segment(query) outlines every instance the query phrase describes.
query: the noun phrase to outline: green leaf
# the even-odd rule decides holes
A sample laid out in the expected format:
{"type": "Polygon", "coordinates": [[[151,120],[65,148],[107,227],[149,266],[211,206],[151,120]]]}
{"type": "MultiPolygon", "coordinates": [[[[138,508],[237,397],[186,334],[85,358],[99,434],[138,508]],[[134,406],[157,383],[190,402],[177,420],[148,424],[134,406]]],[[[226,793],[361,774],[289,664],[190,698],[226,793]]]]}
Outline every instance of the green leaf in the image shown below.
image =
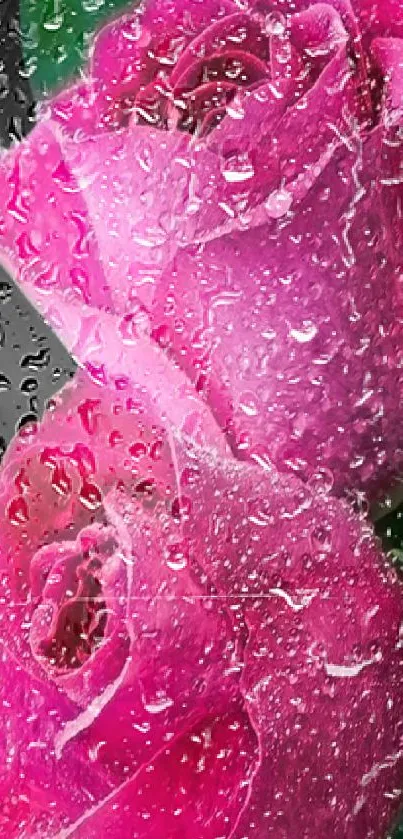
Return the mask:
{"type": "Polygon", "coordinates": [[[393,510],[375,521],[375,529],[378,536],[382,539],[383,548],[386,553],[390,553],[392,559],[396,565],[403,569],[403,504],[401,504],[393,510]]]}
{"type": "MultiPolygon", "coordinates": [[[[388,514],[378,518],[375,524],[376,531],[382,542],[383,548],[391,562],[399,573],[403,576],[403,504],[400,504],[388,514]]],[[[388,834],[389,839],[403,839],[403,816],[401,816],[390,835],[388,834]]]]}
{"type": "Polygon", "coordinates": [[[71,78],[77,75],[87,59],[89,45],[95,30],[99,27],[100,23],[126,7],[130,8],[133,4],[123,0],[21,0],[20,13],[23,53],[27,70],[30,76],[32,88],[36,97],[42,97],[60,87],[71,78]]]}
{"type": "Polygon", "coordinates": [[[401,821],[401,823],[397,826],[392,834],[391,839],[403,839],[403,821],[401,821]]]}

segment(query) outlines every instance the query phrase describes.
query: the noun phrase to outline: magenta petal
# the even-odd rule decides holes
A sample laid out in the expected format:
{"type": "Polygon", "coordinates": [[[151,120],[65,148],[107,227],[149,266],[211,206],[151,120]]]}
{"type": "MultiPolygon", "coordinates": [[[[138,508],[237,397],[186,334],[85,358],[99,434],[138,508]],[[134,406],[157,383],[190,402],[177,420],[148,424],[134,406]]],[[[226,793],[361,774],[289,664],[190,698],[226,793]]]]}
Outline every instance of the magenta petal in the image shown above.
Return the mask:
{"type": "Polygon", "coordinates": [[[397,36],[401,37],[403,34],[403,9],[400,0],[351,0],[351,4],[360,23],[363,33],[369,38],[375,37],[380,35],[397,36]]]}
{"type": "Polygon", "coordinates": [[[268,64],[263,61],[252,53],[248,51],[239,49],[236,45],[222,52],[214,53],[207,58],[198,58],[179,75],[175,83],[175,89],[191,90],[211,81],[234,82],[245,87],[267,78],[268,74],[268,64]]]}
{"type": "Polygon", "coordinates": [[[63,826],[78,818],[90,804],[103,799],[112,789],[111,781],[100,767],[91,765],[88,748],[84,743],[70,747],[58,761],[55,752],[55,738],[57,733],[74,714],[74,706],[48,681],[35,677],[29,672],[27,661],[15,659],[7,647],[4,637],[4,626],[10,623],[10,615],[13,604],[8,599],[6,608],[2,607],[0,616],[2,641],[1,646],[1,711],[0,718],[2,734],[0,742],[1,767],[0,772],[0,832],[11,839],[19,839],[24,834],[35,839],[40,839],[44,836],[58,835],[63,826]]]}
{"type": "MultiPolygon", "coordinates": [[[[76,713],[55,736],[55,750],[59,757],[72,742],[103,743],[100,759],[119,775],[129,763],[133,772],[162,747],[167,730],[177,737],[205,715],[227,710],[238,690],[237,645],[225,610],[211,600],[205,581],[200,579],[198,557],[188,554],[177,518],[183,499],[177,494],[176,440],[172,439],[172,412],[165,415],[164,402],[160,400],[157,370],[158,349],[150,347],[155,369],[141,368],[142,383],[137,390],[128,377],[124,390],[102,389],[82,373],[60,396],[37,431],[25,432],[8,452],[2,478],[2,538],[1,555],[3,574],[21,601],[20,610],[25,615],[23,632],[8,641],[16,656],[27,658],[37,678],[49,678],[76,703],[76,713]],[[168,488],[171,505],[167,512],[168,488]],[[133,727],[133,714],[139,722],[133,727]]],[[[187,395],[182,376],[175,409],[183,424],[182,433],[197,433],[196,396],[187,395]]],[[[164,389],[169,383],[169,368],[164,360],[164,389]]],[[[113,354],[107,354],[113,376],[113,354]]],[[[175,422],[175,435],[182,427],[175,422]]]]}
{"type": "MultiPolygon", "coordinates": [[[[403,39],[392,39],[376,39],[372,45],[372,53],[385,78],[385,89],[381,109],[382,131],[379,136],[380,156],[381,164],[378,170],[378,181],[381,198],[383,215],[382,221],[388,246],[388,255],[395,265],[397,274],[401,263],[401,255],[403,244],[403,223],[401,211],[403,192],[402,154],[403,146],[402,134],[403,122],[403,39]]],[[[397,295],[401,305],[402,299],[399,281],[397,285],[397,295]]]]}
{"type": "Polygon", "coordinates": [[[73,700],[81,707],[86,707],[102,692],[102,688],[118,679],[129,655],[130,639],[126,626],[126,614],[124,606],[128,590],[127,570],[119,555],[119,546],[113,527],[93,525],[82,530],[74,542],[57,542],[43,548],[31,558],[30,568],[31,588],[35,604],[30,631],[30,643],[33,654],[50,678],[73,700]]]}
{"type": "Polygon", "coordinates": [[[281,178],[292,179],[297,201],[311,186],[308,176],[302,177],[307,161],[314,167],[328,152],[334,139],[334,130],[342,130],[342,109],[350,94],[345,51],[341,48],[321,76],[321,81],[306,94],[306,99],[281,118],[288,102],[287,91],[293,80],[279,86],[280,99],[266,86],[253,91],[248,99],[239,103],[245,114],[243,119],[229,114],[207,143],[192,147],[189,136],[132,125],[120,132],[89,135],[78,132],[71,136],[52,120],[36,130],[16,154],[4,162],[0,185],[5,210],[0,237],[0,250],[31,297],[33,284],[50,292],[60,287],[68,290],[70,298],[75,296],[94,306],[126,310],[137,296],[145,306],[151,305],[161,272],[182,244],[213,239],[232,229],[267,220],[266,210],[259,205],[278,187],[281,178]],[[292,171],[286,164],[289,153],[290,136],[302,134],[311,130],[309,161],[300,150],[292,171]],[[40,164],[44,141],[50,143],[56,158],[43,180],[40,164]],[[43,213],[43,195],[58,211],[43,213]],[[260,143],[262,151],[258,155],[253,152],[260,143]],[[41,255],[46,245],[46,259],[41,255]],[[222,199],[216,202],[217,190],[222,199]]]}
{"type": "Polygon", "coordinates": [[[35,129],[27,142],[18,147],[1,160],[0,171],[1,212],[0,219],[0,248],[2,252],[1,261],[9,263],[21,286],[32,284],[49,294],[55,289],[69,290],[73,298],[102,307],[110,306],[110,293],[104,276],[98,244],[94,235],[81,186],[65,159],[61,149],[61,132],[55,125],[45,121],[35,129]]]}
{"type": "Polygon", "coordinates": [[[255,19],[245,13],[235,13],[213,23],[202,31],[200,35],[192,40],[187,48],[179,58],[170,76],[171,84],[176,86],[194,63],[202,59],[208,59],[213,55],[218,55],[230,49],[244,50],[267,63],[269,56],[269,40],[266,36],[260,20],[255,19]]]}
{"type": "Polygon", "coordinates": [[[375,495],[403,469],[402,396],[403,377],[401,259],[402,227],[402,14],[392,0],[333,0],[329,4],[304,0],[232,2],[217,0],[156,0],[106,26],[96,37],[87,80],[58,95],[29,138],[0,161],[0,257],[83,368],[51,405],[38,427],[25,427],[6,453],[0,479],[0,643],[1,649],[0,834],[117,839],[295,839],[300,836],[380,839],[392,822],[402,797],[402,585],[381,555],[368,522],[334,494],[375,495]],[[228,87],[222,80],[234,58],[241,73],[228,87]]]}
{"type": "MultiPolygon", "coordinates": [[[[292,588],[279,585],[272,602],[266,600],[249,609],[247,619],[250,631],[245,660],[243,690],[261,748],[260,764],[252,783],[252,792],[235,835],[239,839],[250,832],[255,837],[309,835],[341,834],[349,839],[375,839],[384,834],[391,823],[393,807],[382,790],[399,788],[403,759],[399,736],[403,708],[399,688],[401,680],[402,660],[398,639],[402,613],[402,589],[392,584],[386,568],[368,567],[364,557],[360,556],[360,568],[341,568],[336,575],[331,558],[314,566],[307,555],[301,575],[296,574],[292,588]],[[309,603],[300,609],[297,590],[308,592],[309,603]],[[264,664],[260,654],[263,648],[270,663],[270,671],[264,664]]],[[[340,532],[340,547],[345,557],[346,548],[340,532]]]]}
{"type": "MultiPolygon", "coordinates": [[[[352,838],[367,839],[367,826],[383,829],[397,802],[384,796],[385,786],[396,786],[403,766],[400,748],[400,652],[397,648],[402,612],[401,588],[381,561],[367,526],[355,518],[347,506],[327,496],[332,483],[324,473],[310,490],[293,478],[280,478],[268,461],[255,466],[240,462],[214,447],[214,438],[199,447],[177,428],[170,441],[173,462],[161,468],[152,504],[142,481],[131,490],[123,452],[136,428],[123,418],[117,429],[115,396],[106,418],[82,372],[76,403],[85,398],[85,411],[72,410],[70,423],[60,424],[55,410],[45,419],[44,427],[59,433],[77,434],[77,414],[87,437],[103,452],[97,480],[108,487],[116,469],[117,492],[104,494],[101,511],[116,534],[117,553],[132,581],[128,590],[126,625],[131,641],[130,654],[118,678],[97,696],[97,702],[71,716],[55,738],[56,754],[63,757],[84,741],[116,775],[117,786],[98,803],[82,811],[65,834],[66,838],[74,830],[97,831],[100,817],[121,826],[121,811],[140,795],[149,801],[142,773],[126,778],[125,765],[140,769],[146,759],[158,772],[171,771],[160,767],[167,730],[175,738],[187,736],[191,727],[214,714],[226,714],[241,690],[261,749],[258,757],[249,733],[245,767],[252,782],[247,800],[238,797],[240,764],[234,764],[234,799],[227,804],[228,819],[235,819],[233,834],[239,838],[252,821],[259,838],[280,827],[291,835],[296,823],[305,826],[312,808],[306,808],[307,785],[319,833],[339,826],[341,815],[351,814],[352,838]],[[117,464],[106,456],[105,427],[111,430],[120,432],[123,444],[117,464]],[[303,748],[303,780],[293,738],[301,736],[301,744],[311,743],[317,727],[324,750],[303,748]],[[322,784],[330,747],[340,749],[333,780],[322,784]],[[330,791],[340,802],[331,813],[322,798],[330,791]],[[367,791],[374,765],[386,766],[367,791]],[[363,779],[364,802],[350,798],[363,779]],[[283,760],[291,741],[294,750],[292,766],[283,760]],[[270,785],[259,782],[271,760],[270,785]],[[383,719],[384,700],[380,685],[388,692],[388,715],[383,719]],[[291,795],[294,806],[285,812],[280,802],[291,795]],[[131,724],[130,708],[136,710],[137,727],[131,724]],[[331,718],[330,731],[321,729],[331,718]]],[[[20,455],[25,449],[19,440],[6,460],[5,481],[14,471],[16,488],[36,498],[40,471],[37,466],[31,474],[31,491],[20,455]]],[[[157,800],[150,825],[157,839],[164,798],[157,800]]],[[[58,569],[58,579],[45,581],[43,592],[54,599],[64,572],[58,569]]],[[[186,805],[180,829],[185,838],[192,812],[186,805]]],[[[95,469],[87,455],[79,469],[95,469]]],[[[54,453],[48,452],[46,461],[54,472],[54,453]]],[[[130,420],[130,402],[120,407],[130,420]]],[[[185,413],[186,397],[175,410],[185,413]]],[[[146,454],[136,446],[133,459],[146,454]]],[[[113,351],[110,370],[116,370],[113,351]]],[[[94,531],[81,531],[85,539],[94,531]]],[[[148,391],[142,384],[143,402],[148,391]]],[[[154,383],[148,375],[150,392],[154,383]]]]}
{"type": "Polygon", "coordinates": [[[100,514],[107,493],[120,482],[139,498],[150,487],[156,495],[163,494],[168,481],[175,476],[174,433],[189,436],[200,445],[214,446],[221,454],[226,452],[226,443],[210,413],[181,372],[176,370],[156,347],[139,339],[128,347],[122,344],[116,329],[116,322],[112,317],[109,334],[107,316],[104,321],[103,342],[95,342],[101,322],[96,316],[94,333],[87,336],[93,348],[90,355],[78,357],[82,363],[87,362],[91,375],[83,371],[53,400],[53,410],[48,412],[38,427],[26,428],[8,449],[2,468],[0,491],[2,502],[2,534],[1,557],[3,568],[10,564],[18,573],[21,585],[26,584],[31,558],[44,543],[52,543],[69,533],[69,538],[100,514]],[[101,380],[98,371],[105,371],[101,380]]]}
{"type": "Polygon", "coordinates": [[[383,834],[395,813],[398,801],[384,794],[385,789],[395,789],[398,798],[403,762],[401,735],[403,704],[400,687],[402,666],[401,631],[403,612],[402,585],[381,555],[367,526],[355,518],[347,505],[329,497],[324,476],[313,492],[293,479],[281,479],[267,462],[265,471],[228,461],[214,462],[214,478],[206,461],[183,458],[180,467],[194,470],[182,489],[204,514],[198,523],[191,520],[185,525],[190,543],[234,615],[249,628],[242,667],[242,693],[260,744],[260,754],[247,803],[234,835],[237,839],[249,835],[261,838],[283,834],[287,839],[314,828],[314,836],[342,833],[351,839],[374,839],[383,834]],[[215,536],[211,533],[210,519],[216,521],[215,536]]]}
{"type": "Polygon", "coordinates": [[[371,45],[371,53],[375,58],[385,80],[387,106],[389,110],[394,110],[403,106],[403,38],[376,38],[371,45]]]}
{"type": "MultiPolygon", "coordinates": [[[[97,738],[106,740],[99,757],[108,762],[113,758],[113,768],[130,766],[133,772],[160,751],[169,731],[169,739],[176,738],[205,716],[222,713],[231,706],[238,692],[239,673],[236,642],[224,607],[208,596],[208,588],[198,582],[198,557],[189,553],[179,525],[157,505],[152,513],[143,512],[140,504],[135,504],[120,492],[106,504],[106,513],[116,530],[120,552],[124,559],[129,586],[125,601],[127,612],[126,622],[131,641],[129,653],[115,692],[111,696],[110,683],[103,695],[100,691],[96,701],[96,717],[91,723],[89,734],[96,742],[97,738]]],[[[88,709],[84,709],[75,722],[66,728],[60,741],[62,747],[88,726],[88,709]]]]}
{"type": "Polygon", "coordinates": [[[160,284],[153,317],[156,337],[163,333],[167,346],[209,402],[221,427],[226,430],[241,456],[266,455],[282,470],[290,468],[307,479],[319,467],[330,469],[336,492],[343,492],[350,485],[374,492],[400,471],[403,460],[403,437],[395,417],[401,412],[402,396],[400,317],[402,297],[395,267],[398,263],[402,230],[397,205],[400,187],[382,183],[385,177],[398,177],[398,156],[388,163],[389,147],[382,144],[383,130],[379,129],[368,138],[360,167],[362,192],[350,227],[346,218],[358,192],[351,174],[357,162],[356,149],[335,151],[333,160],[311,172],[316,182],[295,212],[286,188],[273,193],[267,205],[268,214],[282,218],[245,232],[220,238],[196,250],[191,248],[179,252],[160,284]],[[373,172],[378,172],[381,184],[373,183],[373,172]],[[379,332],[379,311],[384,328],[379,332]]]}
{"type": "Polygon", "coordinates": [[[227,118],[210,137],[208,147],[217,154],[221,178],[216,175],[216,190],[220,186],[221,204],[226,203],[237,216],[248,218],[248,212],[258,206],[260,210],[250,220],[253,225],[265,223],[268,218],[260,204],[283,184],[294,194],[297,200],[305,195],[316,178],[316,173],[309,170],[317,166],[321,167],[331,154],[335,143],[335,130],[343,129],[345,108],[354,113],[354,89],[345,44],[340,46],[321,74],[317,81],[295,105],[282,112],[288,102],[280,103],[278,116],[274,121],[269,99],[269,107],[261,120],[257,121],[254,112],[259,110],[259,104],[267,98],[266,88],[258,89],[245,104],[245,117],[242,122],[227,118]],[[249,161],[249,175],[242,176],[242,159],[249,161]],[[293,137],[304,137],[304,143],[296,146],[293,137]],[[239,161],[239,174],[234,166],[239,161]]]}
{"type": "Polygon", "coordinates": [[[306,11],[293,15],[290,22],[291,35],[294,46],[300,50],[305,51],[310,58],[315,57],[315,51],[321,52],[322,56],[330,53],[346,40],[346,28],[340,14],[328,4],[312,4],[306,11]]]}
{"type": "Polygon", "coordinates": [[[101,308],[128,311],[138,298],[147,305],[152,301],[156,283],[163,267],[184,239],[192,238],[195,224],[193,212],[192,174],[188,167],[190,136],[175,132],[153,132],[136,125],[122,133],[70,137],[51,121],[38,127],[24,144],[3,160],[0,166],[0,192],[2,208],[0,219],[0,262],[8,266],[31,300],[36,288],[49,295],[57,290],[66,290],[67,299],[101,308]],[[48,148],[45,167],[42,161],[42,149],[48,148]],[[122,248],[122,240],[129,246],[122,248]]]}
{"type": "MultiPolygon", "coordinates": [[[[349,28],[359,26],[367,42],[380,35],[399,36],[403,33],[403,10],[400,0],[326,0],[326,4],[321,0],[281,0],[271,0],[270,8],[284,15],[292,15],[311,6],[320,5],[332,6],[343,18],[349,28]]],[[[260,10],[265,7],[265,0],[249,0],[250,7],[260,10]]]]}
{"type": "Polygon", "coordinates": [[[103,28],[96,39],[91,64],[91,74],[95,82],[102,90],[106,96],[119,96],[137,92],[142,86],[147,85],[160,70],[171,69],[178,57],[189,41],[215,19],[219,19],[236,8],[232,0],[207,0],[203,3],[165,0],[150,0],[146,6],[144,14],[138,13],[124,15],[103,28]]]}
{"type": "Polygon", "coordinates": [[[248,792],[247,784],[254,763],[256,746],[249,722],[244,712],[238,710],[231,714],[225,714],[220,718],[206,717],[203,723],[163,750],[150,764],[97,805],[88,809],[64,835],[65,839],[71,835],[79,839],[98,839],[103,832],[120,839],[161,839],[162,835],[174,839],[192,839],[199,835],[206,839],[229,837],[248,792]]]}

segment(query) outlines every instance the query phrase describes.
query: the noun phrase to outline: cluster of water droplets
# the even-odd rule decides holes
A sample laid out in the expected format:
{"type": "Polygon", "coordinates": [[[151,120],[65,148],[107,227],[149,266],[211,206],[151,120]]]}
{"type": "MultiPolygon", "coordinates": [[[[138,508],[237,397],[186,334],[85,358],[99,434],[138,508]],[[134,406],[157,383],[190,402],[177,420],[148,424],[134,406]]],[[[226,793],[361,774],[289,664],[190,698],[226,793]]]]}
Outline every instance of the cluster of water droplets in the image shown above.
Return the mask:
{"type": "Polygon", "coordinates": [[[75,364],[63,346],[15,285],[5,270],[0,268],[0,392],[1,396],[0,417],[0,449],[4,452],[7,445],[17,431],[28,423],[36,422],[41,415],[48,399],[74,375],[75,364]]]}

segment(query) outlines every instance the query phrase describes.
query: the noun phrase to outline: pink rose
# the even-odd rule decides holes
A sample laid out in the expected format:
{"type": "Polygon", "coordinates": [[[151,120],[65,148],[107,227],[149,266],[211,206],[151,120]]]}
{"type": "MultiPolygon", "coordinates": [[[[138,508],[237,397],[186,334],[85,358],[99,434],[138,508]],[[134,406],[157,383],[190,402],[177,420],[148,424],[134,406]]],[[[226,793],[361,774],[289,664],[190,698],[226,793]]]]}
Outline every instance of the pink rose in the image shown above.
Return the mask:
{"type": "Polygon", "coordinates": [[[73,383],[54,399],[38,428],[25,428],[6,454],[0,477],[1,649],[0,836],[93,839],[253,839],[340,836],[350,839],[380,839],[400,808],[403,764],[402,587],[380,552],[369,524],[333,493],[349,490],[375,492],[399,472],[403,450],[398,418],[401,400],[400,155],[403,14],[391,3],[280,3],[159,0],[110,24],[97,35],[86,78],[50,102],[30,138],[0,160],[0,258],[56,330],[81,367],[73,383]]]}
{"type": "MultiPolygon", "coordinates": [[[[234,459],[210,411],[184,375],[147,337],[132,334],[123,341],[113,317],[83,308],[73,349],[85,369],[55,398],[38,428],[25,428],[7,452],[0,480],[0,513],[2,584],[0,617],[2,725],[0,777],[2,835],[86,839],[192,839],[343,836],[347,839],[380,839],[399,806],[403,765],[401,669],[402,588],[380,555],[368,525],[354,516],[346,502],[330,497],[325,486],[305,487],[298,479],[234,459]]],[[[59,312],[59,329],[72,335],[75,305],[59,312]]]]}
{"type": "Polygon", "coordinates": [[[376,493],[402,471],[403,456],[402,424],[396,421],[402,410],[401,170],[403,14],[399,0],[334,0],[328,3],[215,0],[155,0],[139,11],[124,15],[101,30],[94,44],[85,78],[52,100],[30,138],[1,161],[1,257],[44,314],[56,291],[79,308],[82,302],[126,318],[126,326],[140,317],[155,341],[182,367],[207,401],[238,457],[272,459],[278,467],[314,481],[319,471],[338,493],[348,490],[376,493]]]}

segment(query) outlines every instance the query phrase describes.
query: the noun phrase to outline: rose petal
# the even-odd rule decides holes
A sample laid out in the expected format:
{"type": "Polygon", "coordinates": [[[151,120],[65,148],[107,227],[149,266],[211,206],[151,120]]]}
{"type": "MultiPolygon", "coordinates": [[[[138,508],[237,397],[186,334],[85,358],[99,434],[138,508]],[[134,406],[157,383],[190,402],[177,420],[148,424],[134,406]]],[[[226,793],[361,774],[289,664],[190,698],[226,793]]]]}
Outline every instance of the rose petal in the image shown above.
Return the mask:
{"type": "Polygon", "coordinates": [[[369,530],[357,520],[347,506],[329,498],[324,484],[322,498],[291,479],[281,479],[267,463],[264,472],[232,462],[214,462],[214,479],[205,460],[185,457],[179,462],[184,475],[187,461],[193,479],[184,481],[183,490],[203,512],[203,522],[188,520],[184,527],[190,543],[233,614],[245,617],[248,630],[242,673],[242,690],[261,748],[249,798],[233,837],[278,835],[280,829],[287,838],[314,828],[316,836],[342,831],[352,839],[381,836],[392,819],[397,802],[384,795],[385,788],[399,790],[403,759],[401,732],[403,706],[400,689],[401,665],[402,586],[380,555],[369,530]],[[211,520],[216,521],[215,534],[212,538],[211,520]]]}
{"type": "MultiPolygon", "coordinates": [[[[87,734],[90,744],[105,740],[101,759],[123,774],[128,764],[134,770],[159,749],[168,730],[175,737],[206,714],[227,708],[237,688],[236,648],[226,614],[206,596],[205,584],[197,581],[198,558],[183,553],[181,531],[175,508],[183,502],[176,494],[176,451],[170,427],[173,415],[163,419],[164,401],[159,399],[157,366],[152,370],[153,386],[146,366],[141,368],[142,386],[136,391],[128,377],[124,397],[92,383],[82,372],[57,400],[37,432],[21,437],[8,452],[2,478],[3,513],[1,558],[3,570],[18,593],[25,595],[20,605],[25,614],[24,631],[7,642],[17,655],[28,657],[30,648],[36,659],[29,664],[34,674],[43,669],[78,705],[76,718],[68,722],[56,736],[56,751],[59,756],[70,742],[87,734]],[[82,568],[89,542],[97,548],[99,595],[108,618],[101,639],[81,666],[67,669],[62,647],[68,621],[79,617],[65,617],[66,601],[77,596],[78,576],[75,567],[82,568]],[[83,528],[77,540],[68,543],[78,528],[95,519],[108,525],[106,530],[98,525],[83,528]],[[166,513],[167,487],[171,495],[172,512],[166,513]],[[34,599],[26,598],[29,575],[34,599]],[[160,423],[156,423],[154,400],[158,404],[160,423]],[[147,389],[153,397],[147,409],[147,389]],[[164,442],[164,423],[169,433],[164,442]],[[140,722],[133,727],[133,716],[140,722]],[[120,491],[111,495],[112,487],[120,491]]],[[[197,427],[195,394],[187,395],[181,379],[175,411],[181,413],[183,432],[197,427]]],[[[114,375],[113,356],[107,343],[103,348],[114,375]]],[[[154,363],[159,353],[150,347],[154,363]]],[[[123,354],[132,372],[130,355],[123,354]]]]}
{"type": "Polygon", "coordinates": [[[111,303],[110,291],[105,279],[99,247],[90,224],[84,196],[81,187],[64,158],[59,143],[47,123],[43,122],[34,131],[31,139],[2,158],[0,166],[1,215],[0,220],[0,238],[4,246],[4,262],[9,260],[23,287],[25,282],[33,284],[48,294],[55,288],[70,289],[78,300],[92,303],[97,306],[108,308],[111,303]]]}
{"type": "Polygon", "coordinates": [[[171,746],[167,746],[149,765],[94,807],[83,814],[78,821],[60,835],[60,839],[67,839],[73,835],[79,839],[94,839],[107,830],[109,836],[129,839],[134,835],[140,839],[161,839],[162,834],[177,839],[192,839],[197,831],[202,831],[203,839],[229,836],[247,794],[247,785],[254,759],[255,744],[248,720],[242,710],[216,719],[207,717],[203,723],[171,746]]]}
{"type": "MultiPolygon", "coordinates": [[[[113,788],[111,780],[99,765],[88,772],[88,748],[85,742],[70,747],[58,762],[55,757],[54,738],[58,727],[66,722],[74,713],[74,706],[48,681],[34,677],[25,666],[24,662],[15,659],[5,643],[3,625],[12,623],[12,601],[1,607],[1,711],[0,717],[2,734],[0,745],[1,760],[0,781],[1,804],[0,809],[0,831],[12,839],[20,839],[22,831],[34,839],[52,834],[56,835],[63,826],[78,818],[91,803],[102,800],[113,788]]],[[[18,629],[18,620],[13,627],[14,634],[18,629]]]]}
{"type": "MultiPolygon", "coordinates": [[[[399,316],[402,299],[397,270],[399,233],[396,256],[390,230],[397,205],[382,203],[380,190],[371,173],[384,169],[379,153],[386,154],[381,132],[372,134],[362,153],[354,140],[352,150],[335,154],[294,214],[290,193],[286,189],[274,191],[267,206],[268,214],[281,217],[278,222],[211,242],[203,248],[180,250],[159,286],[153,319],[155,336],[164,335],[165,344],[205,395],[223,429],[229,431],[238,452],[247,456],[265,452],[281,469],[291,468],[307,478],[318,465],[331,470],[338,493],[350,485],[372,491],[401,469],[403,440],[394,418],[401,409],[402,389],[399,316]],[[387,209],[389,225],[383,223],[383,205],[387,209]],[[379,312],[384,328],[379,332],[379,312]]],[[[388,187],[387,201],[393,201],[388,187]]]]}
{"type": "Polygon", "coordinates": [[[193,39],[179,58],[170,76],[171,86],[177,86],[184,75],[195,62],[201,58],[207,59],[214,55],[218,55],[230,49],[244,49],[266,63],[269,58],[269,41],[260,21],[247,14],[241,12],[235,13],[213,23],[202,31],[200,35],[193,39]]]}
{"type": "MultiPolygon", "coordinates": [[[[334,130],[342,130],[342,110],[348,101],[349,73],[344,48],[340,49],[321,76],[321,83],[306,94],[307,99],[291,109],[277,128],[277,123],[288,101],[280,85],[278,100],[275,90],[258,88],[243,105],[243,120],[227,117],[208,143],[192,149],[188,136],[136,126],[119,133],[90,136],[77,132],[71,136],[52,119],[34,132],[26,145],[9,158],[0,174],[0,190],[5,208],[0,240],[0,248],[28,290],[35,283],[49,290],[68,286],[87,303],[107,308],[112,304],[121,310],[130,295],[138,295],[145,305],[150,305],[162,269],[181,245],[188,242],[208,240],[243,224],[247,211],[264,200],[277,185],[282,174],[277,159],[289,155],[289,136],[306,134],[309,125],[313,126],[310,157],[314,163],[334,140],[334,130]],[[39,212],[45,189],[47,200],[65,209],[60,217],[39,212]],[[48,186],[43,180],[42,156],[49,143],[53,153],[48,186]],[[65,231],[66,253],[60,265],[60,223],[65,231]],[[45,266],[37,248],[48,245],[45,266]],[[248,192],[247,201],[241,200],[246,185],[248,192]],[[22,235],[24,246],[22,251],[17,247],[22,235]],[[66,233],[66,220],[74,229],[66,233]],[[61,188],[55,194],[54,178],[61,188]],[[317,132],[317,121],[325,127],[317,132]],[[121,241],[131,244],[122,250],[121,241]],[[256,147],[260,148],[259,156],[252,152],[256,147]],[[130,214],[121,209],[130,205],[130,214]],[[217,202],[217,189],[222,199],[217,202]],[[325,91],[332,88],[332,97],[325,91]],[[260,136],[255,135],[258,123],[260,136]]],[[[301,160],[295,160],[295,172],[299,173],[308,162],[301,147],[301,160]]],[[[262,210],[257,208],[255,220],[249,219],[249,224],[262,223],[262,210]]]]}
{"type": "MultiPolygon", "coordinates": [[[[328,734],[318,730],[327,750],[304,749],[303,764],[311,767],[309,790],[316,807],[318,831],[339,826],[339,812],[349,816],[357,837],[367,838],[367,827],[382,828],[397,803],[384,797],[385,783],[396,787],[403,760],[399,745],[402,710],[399,700],[400,652],[392,652],[398,642],[402,611],[401,588],[380,559],[368,529],[356,520],[347,506],[328,497],[329,482],[314,490],[304,487],[296,479],[280,478],[268,462],[251,466],[190,442],[176,428],[174,432],[175,474],[166,473],[165,499],[172,499],[173,519],[133,507],[121,490],[109,506],[104,502],[109,522],[117,530],[119,546],[131,545],[148,561],[137,566],[140,602],[127,624],[133,627],[132,659],[112,699],[87,708],[61,730],[56,740],[57,755],[84,737],[91,745],[106,740],[103,759],[124,777],[126,765],[138,766],[139,755],[149,760],[161,746],[167,730],[178,736],[214,706],[221,713],[236,690],[238,674],[242,673],[242,689],[260,744],[259,761],[255,761],[252,787],[235,837],[254,819],[258,836],[269,828],[261,813],[272,812],[274,827],[306,819],[306,787],[300,781],[300,762],[293,762],[284,786],[282,743],[287,750],[290,736],[281,726],[273,732],[278,696],[290,696],[289,723],[303,732],[304,742],[312,742],[312,720],[326,726],[330,712],[332,727],[328,734]],[[328,789],[343,803],[333,816],[321,805],[325,788],[311,779],[324,777],[332,736],[336,736],[340,768],[328,789]],[[167,612],[156,596],[166,572],[161,566],[161,545],[176,545],[180,548],[169,561],[188,564],[167,577],[174,599],[167,612]],[[140,708],[139,700],[150,716],[149,753],[139,730],[127,735],[128,707],[140,708]],[[216,599],[207,623],[202,616],[215,589],[227,616],[228,635],[216,599]],[[285,666],[273,667],[270,651],[276,637],[288,640],[279,648],[274,644],[275,655],[285,657],[285,666]],[[279,810],[284,789],[293,798],[295,815],[279,810]],[[260,773],[266,772],[270,756],[275,784],[261,788],[260,773]],[[204,597],[199,609],[189,582],[203,585],[204,597]],[[363,778],[364,803],[351,799],[352,791],[363,778]],[[383,766],[381,779],[366,789],[374,766],[383,766]],[[337,679],[351,679],[351,689],[339,692],[337,679]],[[383,718],[385,688],[390,699],[387,720],[383,718]],[[333,693],[338,701],[332,716],[327,704],[333,693]],[[360,754],[359,765],[349,761],[352,753],[360,754]],[[116,763],[117,752],[123,757],[124,767],[116,763]],[[154,643],[160,629],[164,643],[154,643]],[[153,701],[144,705],[143,690],[153,701]],[[187,567],[193,575],[180,577],[187,567]],[[363,736],[367,745],[360,755],[363,736]],[[178,643],[182,652],[178,668],[178,643]],[[378,734],[382,722],[383,738],[378,734]]],[[[114,803],[126,805],[130,784],[104,799],[106,818],[112,818],[114,803]]],[[[97,807],[84,818],[98,813],[97,807]]]]}
{"type": "MultiPolygon", "coordinates": [[[[219,602],[209,598],[208,586],[198,582],[198,557],[188,553],[179,525],[157,505],[151,512],[143,511],[126,496],[121,493],[108,501],[106,508],[108,519],[115,527],[120,556],[124,556],[129,584],[125,601],[127,612],[126,622],[131,641],[129,654],[114,694],[106,688],[105,702],[100,691],[92,706],[85,707],[76,720],[66,726],[58,740],[60,750],[82,731],[89,729],[89,735],[96,743],[98,739],[106,740],[100,759],[113,763],[114,769],[120,767],[124,777],[129,766],[132,773],[157,753],[165,742],[188,730],[196,722],[209,714],[222,713],[231,706],[238,691],[239,671],[237,656],[237,639],[232,635],[231,624],[219,602]]],[[[96,666],[96,653],[91,666],[96,666]]]]}
{"type": "Polygon", "coordinates": [[[209,0],[203,3],[166,0],[154,0],[146,5],[144,14],[139,13],[124,15],[102,29],[95,42],[90,71],[95,83],[101,86],[106,95],[118,96],[137,92],[141,86],[147,85],[159,70],[173,65],[187,44],[213,20],[218,20],[224,15],[236,11],[236,7],[232,0],[209,0]]]}

